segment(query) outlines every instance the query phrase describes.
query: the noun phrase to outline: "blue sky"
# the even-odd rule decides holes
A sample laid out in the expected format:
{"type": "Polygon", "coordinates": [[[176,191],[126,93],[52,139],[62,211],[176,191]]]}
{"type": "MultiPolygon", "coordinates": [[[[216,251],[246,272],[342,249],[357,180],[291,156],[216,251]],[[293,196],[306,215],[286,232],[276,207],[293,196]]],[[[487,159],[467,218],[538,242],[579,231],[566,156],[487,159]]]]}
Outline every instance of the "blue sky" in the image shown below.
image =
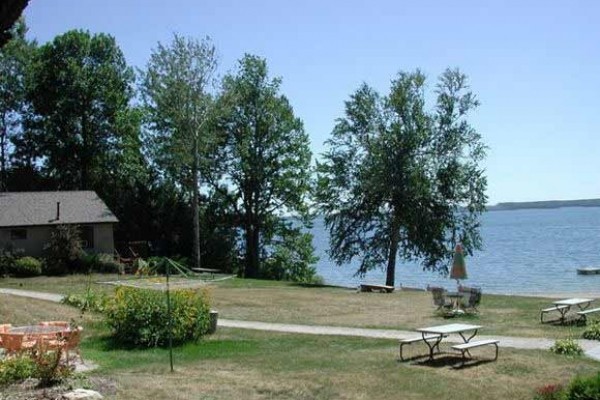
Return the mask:
{"type": "Polygon", "coordinates": [[[211,36],[219,51],[221,74],[234,69],[236,60],[247,52],[266,57],[272,74],[283,78],[283,92],[288,96],[311,138],[313,151],[320,154],[337,117],[342,116],[344,102],[363,80],[383,92],[387,92],[390,81],[398,71],[419,68],[428,75],[430,90],[434,88],[436,77],[447,67],[458,67],[470,77],[471,86],[482,104],[471,120],[490,149],[485,165],[489,182],[488,193],[490,202],[588,198],[600,197],[600,58],[599,1],[406,1],[388,0],[354,1],[282,1],[116,0],[32,0],[25,12],[32,36],[42,43],[70,29],[78,28],[113,34],[132,66],[144,67],[157,41],[168,42],[174,32],[193,37],[211,36]]]}

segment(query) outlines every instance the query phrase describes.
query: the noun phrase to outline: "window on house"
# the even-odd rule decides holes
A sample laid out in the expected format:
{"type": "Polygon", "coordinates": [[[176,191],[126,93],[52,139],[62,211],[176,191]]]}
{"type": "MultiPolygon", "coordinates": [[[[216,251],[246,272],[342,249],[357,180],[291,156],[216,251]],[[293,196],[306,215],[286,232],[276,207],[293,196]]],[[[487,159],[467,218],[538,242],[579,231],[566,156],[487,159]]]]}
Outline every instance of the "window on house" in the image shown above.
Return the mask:
{"type": "Polygon", "coordinates": [[[11,235],[11,240],[26,240],[27,238],[27,230],[25,229],[12,229],[10,233],[11,235]]]}
{"type": "Polygon", "coordinates": [[[81,226],[80,229],[80,234],[81,244],[82,248],[86,249],[90,249],[94,247],[94,237],[93,226],[81,226]]]}

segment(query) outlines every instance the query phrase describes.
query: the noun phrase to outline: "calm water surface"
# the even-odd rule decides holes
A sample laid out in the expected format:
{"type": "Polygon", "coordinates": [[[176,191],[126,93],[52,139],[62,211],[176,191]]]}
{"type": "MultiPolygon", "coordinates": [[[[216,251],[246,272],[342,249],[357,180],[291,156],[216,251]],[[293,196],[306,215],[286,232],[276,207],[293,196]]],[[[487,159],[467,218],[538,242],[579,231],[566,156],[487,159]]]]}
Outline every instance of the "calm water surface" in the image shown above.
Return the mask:
{"type": "MultiPolygon", "coordinates": [[[[578,275],[575,270],[580,267],[600,267],[600,208],[563,208],[548,210],[495,211],[486,213],[482,220],[482,233],[484,248],[473,256],[466,259],[469,278],[465,283],[482,287],[485,292],[503,294],[530,294],[541,295],[600,294],[600,275],[578,275]]],[[[386,273],[382,270],[371,271],[363,278],[353,277],[359,263],[337,266],[327,255],[329,236],[321,219],[317,219],[312,230],[316,252],[320,259],[317,265],[317,272],[327,284],[355,287],[360,283],[371,283],[384,284],[386,273]]],[[[419,265],[399,262],[397,266],[395,286],[425,288],[428,284],[444,286],[449,289],[456,288],[456,282],[434,272],[425,272],[419,265]]]]}

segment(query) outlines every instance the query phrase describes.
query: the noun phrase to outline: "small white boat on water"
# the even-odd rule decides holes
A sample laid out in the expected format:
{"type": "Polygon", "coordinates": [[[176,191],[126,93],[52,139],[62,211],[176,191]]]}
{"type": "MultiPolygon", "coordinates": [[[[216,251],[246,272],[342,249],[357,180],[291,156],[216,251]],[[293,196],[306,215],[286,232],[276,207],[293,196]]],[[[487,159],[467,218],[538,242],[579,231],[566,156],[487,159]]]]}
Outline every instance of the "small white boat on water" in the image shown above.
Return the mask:
{"type": "Polygon", "coordinates": [[[583,268],[579,268],[577,269],[577,273],[583,275],[589,275],[600,274],[600,268],[594,267],[585,267],[583,268]]]}

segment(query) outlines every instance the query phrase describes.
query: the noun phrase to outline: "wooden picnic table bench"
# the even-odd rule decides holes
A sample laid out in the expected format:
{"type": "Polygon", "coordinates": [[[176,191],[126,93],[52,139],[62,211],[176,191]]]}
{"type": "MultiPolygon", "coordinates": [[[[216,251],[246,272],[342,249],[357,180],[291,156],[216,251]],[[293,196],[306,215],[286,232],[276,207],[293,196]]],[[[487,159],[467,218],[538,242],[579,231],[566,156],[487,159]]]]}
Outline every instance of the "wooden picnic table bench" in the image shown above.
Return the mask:
{"type": "Polygon", "coordinates": [[[584,323],[588,322],[587,321],[587,315],[589,314],[596,313],[600,312],[600,308],[595,308],[591,309],[588,309],[577,312],[578,316],[579,314],[580,320],[584,323]]]}
{"type": "Polygon", "coordinates": [[[570,308],[570,307],[566,305],[563,305],[559,306],[555,306],[547,308],[541,310],[540,316],[540,320],[542,324],[544,322],[543,319],[544,314],[546,314],[554,311],[558,311],[561,315],[561,320],[563,317],[563,310],[570,308]]]}
{"type": "Polygon", "coordinates": [[[215,273],[219,273],[222,271],[218,269],[202,268],[192,268],[190,269],[194,272],[201,273],[210,273],[212,278],[213,278],[215,273]]]}
{"type": "Polygon", "coordinates": [[[438,348],[437,349],[438,353],[439,351],[439,341],[437,341],[439,337],[439,335],[430,335],[422,336],[421,334],[421,336],[403,339],[400,339],[399,344],[399,353],[400,359],[401,361],[405,361],[403,357],[403,346],[406,345],[415,343],[420,342],[424,342],[430,340],[435,340],[437,343],[433,346],[438,348]]]}
{"type": "Polygon", "coordinates": [[[462,365],[464,366],[466,359],[466,353],[470,356],[469,349],[490,345],[495,345],[495,355],[494,362],[498,357],[499,345],[498,347],[499,340],[491,339],[486,340],[470,341],[468,342],[452,346],[452,348],[461,352],[462,356],[462,365]]]}
{"type": "Polygon", "coordinates": [[[369,284],[360,284],[360,292],[370,292],[377,291],[383,293],[390,293],[394,291],[394,287],[392,286],[383,285],[369,284]]]}

